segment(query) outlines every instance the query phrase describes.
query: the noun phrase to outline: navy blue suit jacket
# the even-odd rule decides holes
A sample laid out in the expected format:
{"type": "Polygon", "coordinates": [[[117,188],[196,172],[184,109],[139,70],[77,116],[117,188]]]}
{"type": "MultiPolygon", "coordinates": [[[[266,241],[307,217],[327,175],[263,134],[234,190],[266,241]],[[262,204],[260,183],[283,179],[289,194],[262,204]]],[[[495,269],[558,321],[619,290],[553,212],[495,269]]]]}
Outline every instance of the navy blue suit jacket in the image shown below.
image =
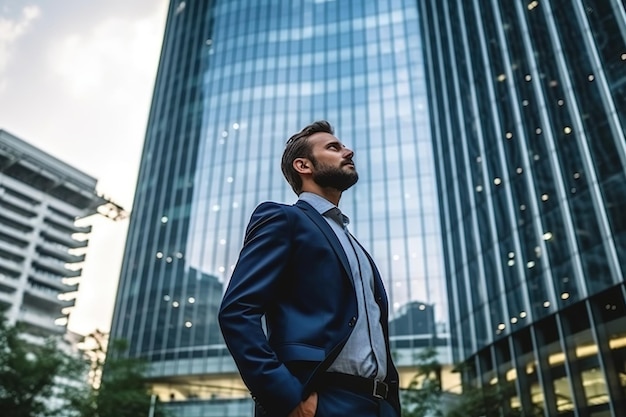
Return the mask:
{"type": "MultiPolygon", "coordinates": [[[[326,221],[313,207],[301,200],[292,206],[269,202],[263,203],[256,208],[248,225],[242,250],[221,304],[219,322],[227,346],[235,361],[243,380],[256,403],[256,414],[277,417],[284,417],[315,389],[316,376],[325,371],[344,345],[352,330],[357,316],[357,302],[347,257],[338,239],[326,221]],[[265,317],[265,331],[261,323],[265,317]]],[[[389,354],[388,331],[388,307],[387,298],[379,272],[370,257],[375,279],[375,296],[381,310],[381,318],[388,351],[388,382],[394,383],[389,402],[400,412],[397,386],[398,374],[389,354]]]]}

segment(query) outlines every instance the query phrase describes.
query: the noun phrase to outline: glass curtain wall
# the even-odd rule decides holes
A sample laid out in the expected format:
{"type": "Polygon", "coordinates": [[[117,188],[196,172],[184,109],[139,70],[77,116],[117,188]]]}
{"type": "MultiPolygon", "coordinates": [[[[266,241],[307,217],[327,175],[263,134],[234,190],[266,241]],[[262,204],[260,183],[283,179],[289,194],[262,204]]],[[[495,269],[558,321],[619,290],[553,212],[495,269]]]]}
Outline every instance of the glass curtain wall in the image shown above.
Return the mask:
{"type": "Polygon", "coordinates": [[[170,401],[184,415],[201,415],[205,402],[248,416],[252,408],[247,402],[227,402],[234,397],[247,397],[217,330],[215,314],[242,245],[244,229],[255,206],[265,200],[293,203],[297,199],[281,175],[280,160],[286,138],[314,120],[326,119],[336,127],[336,135],[354,151],[361,181],[342,198],[341,209],[351,218],[351,230],[373,256],[382,273],[390,299],[392,344],[402,369],[409,371],[414,367],[414,351],[427,346],[439,346],[442,362],[450,362],[447,353],[448,321],[434,159],[430,134],[417,5],[411,1],[352,2],[327,0],[191,1],[171,1],[115,311],[111,337],[130,340],[130,354],[149,358],[161,401],[170,401]]]}
{"type": "Polygon", "coordinates": [[[451,309],[452,343],[455,360],[466,363],[465,382],[506,393],[505,410],[517,409],[528,415],[620,416],[625,410],[626,377],[624,345],[624,274],[626,270],[626,219],[622,212],[626,204],[626,16],[622,2],[594,0],[508,1],[455,0],[443,2],[419,1],[433,134],[439,184],[445,261],[451,309]]]}

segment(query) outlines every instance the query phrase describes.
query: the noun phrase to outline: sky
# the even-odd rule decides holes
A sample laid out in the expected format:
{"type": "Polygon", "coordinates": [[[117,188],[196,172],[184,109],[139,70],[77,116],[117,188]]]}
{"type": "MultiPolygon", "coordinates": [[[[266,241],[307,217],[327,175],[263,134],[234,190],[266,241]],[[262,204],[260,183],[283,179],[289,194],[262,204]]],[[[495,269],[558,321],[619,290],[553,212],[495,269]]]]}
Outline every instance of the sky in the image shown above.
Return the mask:
{"type": "MultiPolygon", "coordinates": [[[[98,180],[97,190],[108,196],[127,210],[131,210],[151,98],[157,69],[168,5],[168,0],[118,0],[96,1],[74,0],[0,0],[0,128],[35,146],[98,180]]],[[[117,222],[95,215],[85,220],[93,226],[75,309],[71,314],[68,329],[85,335],[95,330],[109,331],[129,219],[117,222]]]]}

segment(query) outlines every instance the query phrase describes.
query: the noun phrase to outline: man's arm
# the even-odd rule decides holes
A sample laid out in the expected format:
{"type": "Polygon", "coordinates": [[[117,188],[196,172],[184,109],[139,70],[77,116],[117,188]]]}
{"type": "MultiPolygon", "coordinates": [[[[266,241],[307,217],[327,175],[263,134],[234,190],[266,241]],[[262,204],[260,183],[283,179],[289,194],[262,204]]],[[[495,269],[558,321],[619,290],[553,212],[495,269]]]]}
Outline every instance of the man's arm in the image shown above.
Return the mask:
{"type": "Polygon", "coordinates": [[[278,359],[268,342],[262,328],[261,319],[267,309],[274,301],[275,294],[279,293],[278,288],[280,276],[288,261],[291,243],[289,218],[284,206],[274,203],[262,203],[253,213],[246,232],[245,241],[228,287],[223,298],[218,318],[226,344],[236,363],[243,380],[252,393],[253,398],[259,405],[275,414],[286,416],[302,402],[302,385],[278,359]]]}

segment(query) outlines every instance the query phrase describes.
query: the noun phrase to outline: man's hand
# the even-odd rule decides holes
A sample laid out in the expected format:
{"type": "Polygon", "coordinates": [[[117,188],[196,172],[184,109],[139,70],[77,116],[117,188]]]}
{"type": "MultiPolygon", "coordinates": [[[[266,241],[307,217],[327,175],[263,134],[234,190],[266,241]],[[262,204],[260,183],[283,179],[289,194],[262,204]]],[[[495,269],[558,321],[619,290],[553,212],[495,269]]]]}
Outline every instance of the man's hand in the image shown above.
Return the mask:
{"type": "Polygon", "coordinates": [[[307,399],[302,402],[290,413],[288,417],[313,417],[317,409],[318,396],[316,392],[312,392],[307,399]]]}

